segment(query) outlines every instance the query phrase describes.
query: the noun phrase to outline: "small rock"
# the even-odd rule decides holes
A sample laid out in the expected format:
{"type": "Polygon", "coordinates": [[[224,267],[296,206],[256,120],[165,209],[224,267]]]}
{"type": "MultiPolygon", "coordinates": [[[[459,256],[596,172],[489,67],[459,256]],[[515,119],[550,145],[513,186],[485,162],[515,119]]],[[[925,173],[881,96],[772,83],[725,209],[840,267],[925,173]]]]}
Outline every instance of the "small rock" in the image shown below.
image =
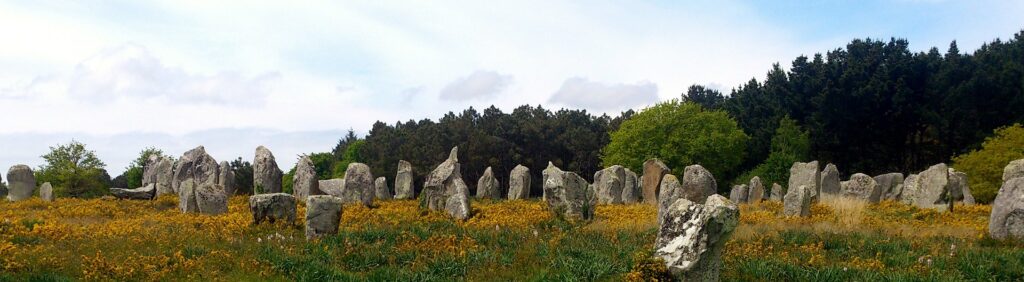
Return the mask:
{"type": "Polygon", "coordinates": [[[132,189],[120,188],[110,188],[111,194],[118,199],[139,200],[150,200],[154,198],[156,193],[156,183],[151,183],[147,185],[142,187],[132,189]]]}

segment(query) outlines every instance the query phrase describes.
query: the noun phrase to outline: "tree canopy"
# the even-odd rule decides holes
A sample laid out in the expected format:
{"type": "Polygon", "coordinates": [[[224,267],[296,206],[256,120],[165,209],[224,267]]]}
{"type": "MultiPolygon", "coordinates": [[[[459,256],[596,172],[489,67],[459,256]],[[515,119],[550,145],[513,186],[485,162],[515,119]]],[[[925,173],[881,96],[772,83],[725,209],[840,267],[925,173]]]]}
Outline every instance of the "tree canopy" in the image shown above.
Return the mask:
{"type": "Polygon", "coordinates": [[[96,155],[94,151],[86,149],[85,144],[73,140],[68,143],[50,147],[50,152],[41,156],[45,162],[36,172],[36,178],[38,183],[50,182],[53,187],[55,196],[86,197],[94,197],[106,194],[110,178],[104,169],[105,165],[96,155]]]}

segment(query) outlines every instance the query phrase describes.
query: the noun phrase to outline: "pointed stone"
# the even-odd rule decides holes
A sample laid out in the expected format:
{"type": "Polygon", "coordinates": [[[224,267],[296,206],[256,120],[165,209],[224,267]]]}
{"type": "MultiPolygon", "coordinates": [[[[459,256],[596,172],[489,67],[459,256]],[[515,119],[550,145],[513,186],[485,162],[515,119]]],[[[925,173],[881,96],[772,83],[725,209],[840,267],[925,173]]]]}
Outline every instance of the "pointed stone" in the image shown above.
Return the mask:
{"type": "Polygon", "coordinates": [[[226,161],[222,161],[219,165],[219,171],[218,184],[224,187],[224,193],[229,197],[234,196],[238,188],[236,183],[235,174],[229,163],[226,161]]]}
{"type": "Polygon", "coordinates": [[[313,195],[319,195],[323,194],[319,187],[319,180],[312,160],[307,156],[302,156],[298,161],[295,168],[295,173],[293,177],[293,196],[295,196],[298,201],[305,201],[306,197],[313,195]]]}
{"type": "Polygon", "coordinates": [[[463,181],[460,170],[460,165],[457,158],[457,147],[454,147],[449,155],[449,158],[440,164],[427,176],[421,196],[421,206],[436,211],[444,211],[450,216],[456,219],[461,220],[467,219],[470,215],[469,202],[468,198],[469,192],[468,187],[463,181]]]}
{"type": "Polygon", "coordinates": [[[391,200],[393,197],[387,185],[386,178],[382,176],[377,178],[374,182],[375,190],[375,198],[383,200],[391,200]]]}
{"type": "Polygon", "coordinates": [[[840,178],[839,173],[835,165],[831,163],[828,163],[820,174],[821,180],[821,193],[825,195],[838,195],[840,192],[840,178]]]}
{"type": "Polygon", "coordinates": [[[208,155],[203,146],[199,146],[184,153],[175,166],[172,181],[172,188],[174,192],[180,192],[180,187],[183,182],[189,179],[193,180],[194,188],[204,184],[214,184],[218,183],[219,171],[219,165],[215,159],[208,155]]]}
{"type": "Polygon", "coordinates": [[[660,193],[658,189],[660,188],[661,181],[665,175],[670,173],[671,171],[664,163],[657,159],[652,159],[644,162],[643,167],[642,188],[641,186],[643,201],[644,203],[655,204],[659,203],[657,198],[660,193]]]}
{"type": "Polygon", "coordinates": [[[765,191],[764,186],[761,181],[760,177],[754,176],[749,182],[748,188],[748,192],[747,203],[760,203],[765,197],[765,191]]]}
{"type": "Polygon", "coordinates": [[[477,198],[485,199],[501,199],[502,195],[500,187],[500,184],[494,175],[491,167],[487,167],[485,171],[478,181],[477,186],[477,198]]]}
{"type": "Polygon", "coordinates": [[[276,159],[270,150],[263,146],[259,146],[256,150],[253,164],[254,188],[254,194],[274,193],[278,193],[282,192],[282,179],[283,173],[276,162],[276,159]]]}
{"type": "Polygon", "coordinates": [[[570,221],[588,221],[593,219],[594,211],[597,204],[597,198],[595,193],[589,186],[585,179],[572,172],[566,172],[550,164],[548,168],[544,170],[544,182],[543,188],[545,192],[545,199],[548,209],[556,215],[570,221]]]}
{"type": "Polygon", "coordinates": [[[398,164],[397,172],[395,180],[395,199],[415,199],[415,193],[413,185],[413,176],[412,167],[410,163],[404,160],[400,160],[398,164]]]}

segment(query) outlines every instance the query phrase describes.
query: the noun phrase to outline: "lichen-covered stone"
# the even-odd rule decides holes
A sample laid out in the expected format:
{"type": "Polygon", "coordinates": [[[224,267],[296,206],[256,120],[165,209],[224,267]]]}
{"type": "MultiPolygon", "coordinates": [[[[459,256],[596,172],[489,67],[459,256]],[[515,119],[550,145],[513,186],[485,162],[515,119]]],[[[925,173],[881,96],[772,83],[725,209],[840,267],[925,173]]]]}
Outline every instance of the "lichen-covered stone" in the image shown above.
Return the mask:
{"type": "Polygon", "coordinates": [[[823,195],[838,195],[840,192],[840,178],[839,173],[837,168],[834,164],[830,163],[825,166],[820,175],[821,179],[820,182],[821,186],[820,190],[823,195]]]}
{"type": "Polygon", "coordinates": [[[626,175],[624,167],[617,165],[613,165],[613,166],[606,168],[595,173],[593,186],[598,199],[598,204],[623,204],[622,195],[626,180],[626,175]]]}
{"type": "Polygon", "coordinates": [[[545,194],[544,200],[547,204],[548,209],[556,215],[571,221],[586,221],[592,219],[597,202],[596,193],[589,186],[585,179],[575,173],[563,171],[549,162],[548,168],[543,171],[544,175],[544,180],[543,187],[545,194]]]}
{"type": "Polygon", "coordinates": [[[903,202],[909,204],[922,208],[930,208],[942,211],[947,210],[949,200],[947,196],[949,183],[948,167],[944,164],[940,163],[932,166],[926,170],[917,175],[915,182],[910,185],[904,185],[901,198],[903,202]]]}
{"type": "Polygon", "coordinates": [[[477,198],[496,199],[501,199],[502,195],[501,191],[500,184],[495,176],[491,167],[487,167],[484,172],[482,176],[478,179],[477,188],[477,198]]]}
{"type": "Polygon", "coordinates": [[[873,178],[878,185],[881,191],[881,200],[897,200],[901,196],[904,179],[903,173],[889,173],[876,176],[873,178]]]}
{"type": "MultiPolygon", "coordinates": [[[[225,194],[229,197],[235,194],[238,189],[236,181],[236,177],[234,172],[229,163],[223,160],[219,165],[219,169],[218,184],[224,187],[225,194]]],[[[158,193],[159,191],[159,185],[158,187],[158,193]]]]}
{"type": "Polygon", "coordinates": [[[219,184],[203,184],[195,189],[195,196],[197,211],[202,214],[215,215],[226,213],[228,210],[228,196],[223,186],[219,184]]]}
{"type": "Polygon", "coordinates": [[[415,199],[415,193],[413,183],[413,176],[412,167],[410,163],[401,159],[398,164],[397,172],[395,180],[395,199],[415,199]]]}
{"type": "Polygon", "coordinates": [[[878,203],[881,196],[881,188],[873,178],[863,173],[857,173],[852,175],[847,185],[842,187],[841,195],[844,197],[859,199],[871,203],[878,203]]]}
{"type": "Polygon", "coordinates": [[[654,255],[662,259],[671,273],[677,278],[683,281],[717,281],[723,266],[721,255],[726,242],[738,224],[739,218],[739,208],[733,203],[719,195],[711,195],[702,203],[695,203],[684,198],[678,199],[669,206],[659,219],[660,224],[654,255]]]}
{"type": "Polygon", "coordinates": [[[642,194],[640,187],[639,179],[636,173],[632,171],[625,167],[625,172],[626,178],[621,196],[622,202],[625,204],[631,204],[639,202],[642,194]]]}
{"type": "Polygon", "coordinates": [[[175,166],[172,181],[172,188],[174,192],[180,193],[180,188],[183,182],[189,179],[193,180],[194,187],[204,184],[217,184],[219,175],[219,165],[216,160],[207,154],[203,146],[199,146],[184,153],[175,166]]]}
{"type": "Polygon", "coordinates": [[[450,216],[459,220],[463,220],[468,219],[470,215],[469,190],[462,178],[460,170],[460,165],[458,161],[458,148],[454,147],[451,151],[448,158],[440,164],[427,176],[421,196],[421,207],[437,211],[444,211],[450,216]]]}
{"type": "Polygon", "coordinates": [[[375,179],[374,183],[375,191],[375,198],[383,200],[389,200],[393,198],[393,196],[390,191],[385,177],[382,176],[375,179]]]}
{"type": "Polygon", "coordinates": [[[784,203],[783,214],[787,216],[795,216],[806,217],[810,215],[810,208],[812,201],[811,189],[806,186],[803,185],[795,187],[790,187],[785,196],[784,197],[784,203]]]}
{"type": "Polygon", "coordinates": [[[749,182],[748,189],[747,203],[760,203],[764,199],[765,193],[764,185],[761,181],[760,177],[754,175],[749,182]]]}
{"type": "Polygon", "coordinates": [[[270,150],[263,146],[258,146],[256,150],[253,165],[253,176],[254,194],[274,193],[278,193],[282,192],[282,181],[283,173],[279,167],[274,156],[270,150]]]}
{"type": "Polygon", "coordinates": [[[729,197],[732,202],[739,203],[745,203],[747,200],[748,195],[749,197],[748,185],[744,184],[733,185],[730,193],[730,197],[729,197]]]}
{"type": "Polygon", "coordinates": [[[1024,239],[1024,176],[1010,179],[1004,182],[1000,188],[996,197],[992,203],[992,208],[989,223],[989,233],[991,237],[998,239],[1013,238],[1024,239]]]}
{"type": "Polygon", "coordinates": [[[342,199],[328,195],[311,195],[306,198],[305,235],[308,240],[315,239],[327,235],[337,234],[338,232],[343,211],[343,203],[342,199]]]}
{"type": "Polygon", "coordinates": [[[350,163],[347,168],[345,175],[344,188],[342,189],[343,199],[346,203],[360,203],[367,207],[372,206],[373,199],[375,195],[374,179],[369,167],[362,163],[350,163]]]}
{"type": "Polygon", "coordinates": [[[302,156],[296,164],[295,171],[293,178],[293,196],[295,196],[298,201],[305,201],[306,197],[313,195],[320,195],[324,193],[319,188],[319,180],[314,166],[311,159],[307,156],[302,156]]]}
{"type": "Polygon", "coordinates": [[[253,195],[249,197],[249,205],[250,211],[253,217],[253,224],[259,224],[265,221],[272,223],[282,220],[286,221],[290,224],[294,226],[296,217],[296,201],[294,196],[286,193],[272,193],[266,194],[253,195]]]}
{"type": "Polygon", "coordinates": [[[526,166],[518,165],[510,172],[508,200],[524,199],[528,199],[532,181],[529,169],[526,166]]]}
{"type": "Polygon", "coordinates": [[[816,202],[819,198],[821,175],[818,169],[818,161],[813,161],[807,163],[797,162],[792,165],[790,169],[790,176],[788,182],[788,189],[791,190],[795,187],[804,186],[808,189],[811,195],[811,201],[816,202]]]}
{"type": "Polygon", "coordinates": [[[19,164],[11,167],[7,174],[7,182],[8,188],[7,201],[18,201],[28,199],[34,194],[36,187],[36,180],[31,168],[26,165],[19,164]]]}
{"type": "Polygon", "coordinates": [[[53,190],[52,185],[48,182],[44,182],[40,187],[40,198],[41,198],[45,201],[52,202],[54,199],[53,190]]]}

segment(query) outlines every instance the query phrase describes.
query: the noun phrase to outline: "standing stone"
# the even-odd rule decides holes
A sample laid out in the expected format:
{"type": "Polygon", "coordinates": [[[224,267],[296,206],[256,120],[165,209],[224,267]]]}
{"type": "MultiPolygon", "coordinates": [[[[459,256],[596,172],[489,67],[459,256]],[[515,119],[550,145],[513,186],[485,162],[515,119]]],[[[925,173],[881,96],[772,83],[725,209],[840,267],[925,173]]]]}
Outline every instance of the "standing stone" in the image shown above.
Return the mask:
{"type": "MultiPolygon", "coordinates": [[[[319,190],[323,192],[324,194],[342,198],[343,202],[348,203],[344,198],[343,191],[345,183],[345,179],[330,179],[328,180],[319,180],[318,183],[319,190]]],[[[350,202],[361,202],[361,198],[358,199],[350,202]]]]}
{"type": "Polygon", "coordinates": [[[711,195],[703,204],[690,201],[686,199],[679,199],[670,205],[659,220],[660,224],[654,255],[661,258],[670,272],[678,279],[682,281],[718,281],[721,270],[723,266],[721,254],[727,240],[738,225],[739,217],[739,210],[736,204],[719,195],[711,195]]]}
{"type": "Polygon", "coordinates": [[[820,172],[818,169],[818,161],[813,161],[808,163],[797,162],[792,165],[790,169],[790,176],[788,182],[788,189],[792,190],[794,187],[805,186],[810,190],[812,202],[816,202],[819,196],[821,176],[820,172]]]}
{"type": "Polygon", "coordinates": [[[375,190],[375,198],[383,200],[391,200],[393,197],[387,185],[386,178],[382,176],[377,178],[374,182],[375,190]]]}
{"type": "Polygon", "coordinates": [[[132,189],[120,188],[110,188],[110,191],[113,196],[118,199],[139,200],[150,200],[155,198],[156,194],[156,183],[151,183],[141,187],[132,189]]]}
{"type": "Polygon", "coordinates": [[[748,185],[744,184],[739,184],[733,186],[730,193],[730,200],[733,202],[738,204],[747,202],[747,197],[749,196],[748,185]]]}
{"type": "Polygon", "coordinates": [[[1011,161],[1008,165],[1004,167],[1002,177],[1002,181],[1005,182],[1011,179],[1018,177],[1024,177],[1024,159],[1019,159],[1017,160],[1011,161]]]}
{"type": "Polygon", "coordinates": [[[44,182],[40,187],[40,197],[45,201],[51,202],[54,201],[53,189],[51,184],[49,183],[51,182],[44,182]]]}
{"type": "Polygon", "coordinates": [[[272,224],[278,220],[286,220],[289,224],[294,225],[296,216],[296,201],[294,196],[283,193],[272,193],[266,194],[253,195],[249,197],[249,207],[253,217],[253,224],[259,224],[264,221],[268,221],[272,224]]]}
{"type": "Polygon", "coordinates": [[[210,156],[205,151],[204,146],[199,146],[184,153],[179,159],[174,171],[172,179],[172,188],[174,192],[180,193],[180,188],[183,182],[189,179],[193,180],[194,187],[204,184],[214,184],[218,183],[219,171],[219,164],[210,156]]]}
{"type": "Polygon", "coordinates": [[[36,186],[36,181],[32,169],[26,165],[19,164],[11,167],[7,173],[8,189],[7,201],[18,201],[30,198],[34,193],[36,186]]]}
{"type": "Polygon", "coordinates": [[[293,179],[293,196],[295,196],[298,201],[305,201],[307,196],[314,195],[322,195],[319,186],[319,182],[316,171],[311,159],[307,156],[302,156],[298,161],[295,168],[295,173],[293,179]]]}
{"type": "Polygon", "coordinates": [[[810,215],[811,197],[812,197],[810,189],[804,185],[789,188],[784,198],[784,216],[795,216],[806,217],[810,215]]]}
{"type": "Polygon", "coordinates": [[[707,197],[716,194],[717,183],[713,176],[710,172],[700,165],[690,165],[685,168],[682,185],[682,190],[679,190],[681,197],[690,200],[691,202],[700,203],[705,201],[707,197]]]}
{"type": "Polygon", "coordinates": [[[660,183],[658,199],[658,213],[659,225],[663,223],[661,222],[663,215],[674,202],[681,198],[682,185],[678,178],[672,174],[666,174],[662,179],[658,181],[660,183]]]}
{"type": "Polygon", "coordinates": [[[852,175],[847,185],[842,188],[841,195],[844,197],[859,199],[871,203],[878,203],[881,196],[881,189],[877,182],[871,177],[862,173],[857,173],[852,175]]]}
{"type": "Polygon", "coordinates": [[[902,201],[908,204],[911,204],[920,208],[931,208],[944,211],[948,208],[948,188],[949,184],[948,167],[944,164],[940,163],[932,166],[918,175],[914,185],[904,185],[904,189],[902,195],[902,201]]]}
{"type": "Polygon", "coordinates": [[[225,189],[221,184],[203,184],[195,189],[195,197],[197,211],[202,214],[215,215],[226,213],[228,209],[227,203],[228,199],[225,189]]]}
{"type": "Polygon", "coordinates": [[[997,239],[1002,239],[1011,238],[1024,239],[1024,176],[1020,176],[1004,181],[992,203],[992,208],[988,227],[990,236],[997,239]]]}
{"type": "Polygon", "coordinates": [[[547,203],[548,209],[558,216],[571,221],[590,221],[593,217],[597,201],[595,190],[590,189],[587,181],[575,173],[563,171],[549,162],[548,168],[543,171],[544,177],[543,187],[545,196],[543,200],[547,203]]]}
{"type": "Polygon", "coordinates": [[[270,150],[263,146],[259,146],[256,150],[253,163],[254,187],[254,194],[274,193],[278,193],[282,192],[282,180],[283,172],[279,169],[274,156],[270,150]]]}
{"type": "Polygon", "coordinates": [[[500,184],[494,175],[491,167],[487,167],[484,172],[482,176],[478,179],[477,188],[477,198],[497,199],[501,199],[502,195],[500,187],[500,184]]]}
{"type": "Polygon", "coordinates": [[[772,201],[776,201],[781,202],[783,201],[783,195],[785,194],[781,185],[777,183],[773,183],[772,186],[769,199],[772,201]]]}
{"type": "Polygon", "coordinates": [[[623,203],[622,198],[623,189],[626,181],[626,175],[624,167],[617,165],[613,165],[613,166],[606,168],[595,173],[594,182],[594,186],[598,201],[599,204],[619,204],[623,203]]]}
{"type": "Polygon", "coordinates": [[[949,182],[948,187],[948,192],[953,200],[963,202],[967,205],[967,197],[970,196],[970,204],[974,203],[973,195],[971,195],[968,186],[966,173],[957,171],[953,168],[948,168],[948,178],[949,182]]]}
{"type": "Polygon", "coordinates": [[[640,185],[638,181],[638,177],[636,173],[632,171],[625,167],[626,182],[625,180],[621,197],[623,204],[631,204],[636,203],[640,201],[640,197],[642,193],[640,190],[640,185]]]}
{"type": "Polygon", "coordinates": [[[219,171],[218,184],[224,187],[225,194],[229,197],[233,196],[237,190],[237,186],[234,172],[227,161],[222,161],[219,166],[219,171]]]}
{"type": "Polygon", "coordinates": [[[305,235],[308,241],[314,239],[327,235],[333,235],[338,233],[343,210],[343,203],[342,199],[328,195],[311,195],[306,198],[307,206],[305,218],[305,235]]]}
{"type": "Polygon", "coordinates": [[[395,199],[415,199],[415,194],[413,184],[413,174],[411,164],[404,160],[400,160],[398,164],[397,172],[395,180],[395,199]]]}
{"type": "Polygon", "coordinates": [[[821,178],[821,187],[820,189],[822,194],[827,195],[838,195],[840,192],[840,180],[839,173],[835,165],[829,162],[825,167],[820,176],[821,178]]]}
{"type": "Polygon", "coordinates": [[[198,187],[194,179],[189,178],[180,183],[178,188],[179,200],[179,209],[184,213],[195,213],[199,211],[198,205],[198,201],[196,197],[196,191],[198,187]]]}
{"type": "Polygon", "coordinates": [[[748,189],[748,193],[747,202],[752,203],[760,203],[764,198],[766,194],[765,193],[764,185],[762,183],[760,177],[754,176],[749,182],[748,189]]]}
{"type": "Polygon", "coordinates": [[[889,173],[876,176],[874,178],[881,190],[881,200],[897,200],[902,192],[904,177],[902,173],[889,173]]]}
{"type": "Polygon", "coordinates": [[[529,194],[531,186],[531,176],[528,168],[519,164],[510,172],[509,185],[509,189],[508,200],[525,199],[529,198],[529,194]]]}
{"type": "Polygon", "coordinates": [[[454,147],[450,152],[448,159],[440,164],[427,176],[421,196],[421,207],[425,207],[431,210],[447,212],[449,216],[459,220],[464,220],[469,218],[470,214],[470,206],[468,197],[469,193],[468,188],[462,179],[458,157],[458,148],[454,147]]]}
{"type": "Polygon", "coordinates": [[[144,169],[142,185],[145,186],[152,183],[156,185],[157,195],[173,194],[175,192],[173,184],[174,174],[174,162],[168,157],[164,157],[153,155],[151,155],[144,167],[144,169]]]}
{"type": "Polygon", "coordinates": [[[657,159],[652,159],[644,162],[643,166],[642,189],[644,203],[657,204],[658,200],[657,198],[660,193],[659,190],[662,178],[671,171],[664,163],[657,159]]]}
{"type": "Polygon", "coordinates": [[[374,179],[369,167],[362,163],[350,163],[347,168],[345,175],[344,189],[342,189],[343,199],[346,203],[361,203],[367,207],[372,206],[372,202],[376,192],[373,183],[374,179]]]}

